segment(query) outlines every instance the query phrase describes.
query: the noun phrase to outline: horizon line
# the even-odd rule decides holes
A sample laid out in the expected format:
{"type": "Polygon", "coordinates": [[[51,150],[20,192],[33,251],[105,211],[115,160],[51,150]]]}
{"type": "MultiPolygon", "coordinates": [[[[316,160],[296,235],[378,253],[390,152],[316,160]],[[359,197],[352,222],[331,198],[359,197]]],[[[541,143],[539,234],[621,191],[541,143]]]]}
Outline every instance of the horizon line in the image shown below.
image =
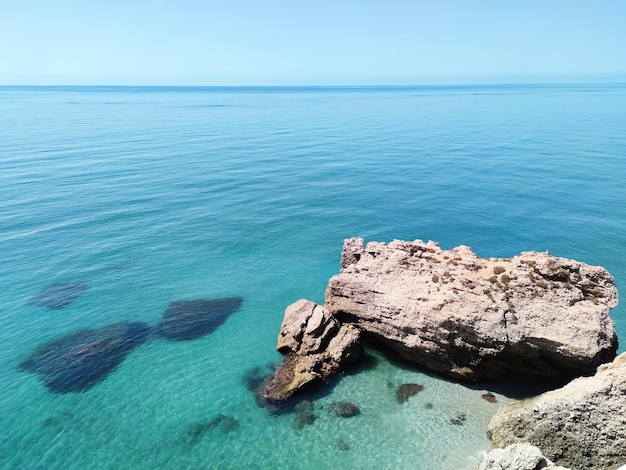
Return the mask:
{"type": "Polygon", "coordinates": [[[462,87],[473,86],[477,87],[500,86],[527,86],[531,85],[542,86],[585,85],[626,85],[626,78],[615,81],[562,81],[494,82],[438,83],[406,84],[305,84],[297,84],[219,85],[183,85],[169,84],[165,85],[143,84],[0,84],[0,88],[257,88],[362,88],[409,88],[432,87],[462,87]]]}

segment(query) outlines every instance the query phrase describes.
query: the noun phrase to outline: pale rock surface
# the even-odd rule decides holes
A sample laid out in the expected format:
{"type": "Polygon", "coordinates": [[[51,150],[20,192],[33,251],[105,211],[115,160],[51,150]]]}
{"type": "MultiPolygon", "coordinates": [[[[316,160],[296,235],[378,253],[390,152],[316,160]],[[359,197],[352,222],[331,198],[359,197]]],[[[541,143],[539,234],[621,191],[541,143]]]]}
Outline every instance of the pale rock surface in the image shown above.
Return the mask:
{"type": "Polygon", "coordinates": [[[360,340],[360,331],[352,325],[340,325],[325,307],[307,300],[299,300],[286,309],[276,348],[287,356],[274,373],[263,382],[260,394],[262,398],[270,402],[279,402],[288,398],[298,391],[316,382],[326,380],[346,366],[359,358],[364,350],[360,340]]]}
{"type": "Polygon", "coordinates": [[[277,351],[284,353],[291,352],[303,355],[317,353],[323,350],[339,328],[337,322],[326,308],[306,300],[300,300],[286,308],[278,338],[277,351]]]}
{"type": "Polygon", "coordinates": [[[546,457],[558,464],[566,466],[574,470],[601,470],[622,468],[626,463],[626,352],[610,363],[600,366],[594,376],[578,378],[560,389],[545,393],[529,400],[514,403],[499,410],[489,424],[489,435],[494,447],[505,447],[513,443],[526,442],[538,446],[546,457]]]}
{"type": "Polygon", "coordinates": [[[405,358],[431,370],[462,380],[478,380],[499,377],[510,371],[550,376],[574,376],[592,372],[601,364],[615,358],[617,339],[609,312],[617,303],[617,290],[611,276],[604,268],[536,252],[524,252],[512,258],[480,258],[466,245],[443,251],[435,242],[412,241],[370,242],[365,246],[362,238],[345,240],[339,274],[330,279],[326,292],[326,308],[343,324],[354,324],[372,338],[395,349],[405,358]]]}
{"type": "Polygon", "coordinates": [[[474,470],[538,470],[542,469],[549,470],[571,470],[564,467],[558,466],[544,457],[539,448],[527,443],[513,444],[503,449],[492,449],[481,463],[474,470]]]}

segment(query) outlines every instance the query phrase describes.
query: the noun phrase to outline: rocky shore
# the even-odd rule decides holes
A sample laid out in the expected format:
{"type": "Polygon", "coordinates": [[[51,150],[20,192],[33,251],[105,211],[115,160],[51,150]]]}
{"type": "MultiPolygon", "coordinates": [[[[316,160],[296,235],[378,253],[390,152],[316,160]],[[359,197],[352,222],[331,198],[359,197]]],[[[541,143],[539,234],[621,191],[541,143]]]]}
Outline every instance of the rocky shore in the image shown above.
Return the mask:
{"type": "Polygon", "coordinates": [[[401,356],[418,366],[456,380],[471,382],[499,379],[511,373],[568,379],[593,374],[600,365],[597,375],[575,380],[564,388],[500,410],[490,425],[489,434],[495,448],[482,465],[481,469],[562,468],[615,468],[626,462],[626,356],[622,356],[609,365],[600,366],[616,358],[617,338],[609,312],[617,303],[617,289],[611,275],[603,268],[539,252],[524,252],[511,258],[481,258],[464,245],[445,251],[435,242],[412,241],[372,242],[365,245],[363,239],[354,238],[344,241],[340,273],[330,278],[323,306],[303,299],[286,308],[276,348],[286,357],[273,374],[264,380],[256,393],[268,403],[281,403],[308,386],[325,381],[359,359],[363,351],[362,337],[394,349],[401,356]]]}
{"type": "Polygon", "coordinates": [[[488,431],[494,447],[503,448],[523,441],[539,447],[545,456],[554,462],[572,469],[600,470],[617,468],[626,463],[626,352],[610,363],[600,366],[594,376],[575,379],[560,389],[545,393],[529,400],[514,403],[499,410],[490,422],[488,431]]]}

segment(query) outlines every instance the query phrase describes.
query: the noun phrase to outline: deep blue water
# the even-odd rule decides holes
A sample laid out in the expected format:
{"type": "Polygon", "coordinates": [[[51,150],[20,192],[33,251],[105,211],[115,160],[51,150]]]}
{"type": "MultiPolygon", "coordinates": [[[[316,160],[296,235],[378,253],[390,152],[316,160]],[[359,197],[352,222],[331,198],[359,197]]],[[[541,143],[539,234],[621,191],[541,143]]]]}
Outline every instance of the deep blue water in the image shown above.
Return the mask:
{"type": "MultiPolygon", "coordinates": [[[[626,282],[626,84],[534,85],[303,88],[89,87],[0,87],[0,468],[36,468],[389,468],[468,469],[490,447],[484,429],[496,407],[480,399],[481,393],[392,363],[377,351],[371,368],[346,377],[313,404],[318,420],[300,430],[293,428],[293,415],[272,416],[258,405],[241,380],[249,370],[281,360],[274,347],[284,308],[301,297],[322,302],[327,279],[338,271],[343,238],[359,235],[367,240],[433,239],[446,249],[465,243],[482,256],[510,257],[522,251],[545,251],[608,268],[621,288],[626,282]],[[243,297],[242,307],[204,338],[182,342],[156,338],[138,345],[102,380],[83,392],[52,393],[36,375],[18,368],[37,346],[71,333],[127,321],[156,325],[172,301],[243,297]],[[32,298],[53,282],[85,287],[69,304],[54,310],[37,304],[32,298]],[[333,418],[323,407],[338,399],[359,403],[362,415],[349,419],[333,418]],[[422,382],[426,389],[401,407],[395,401],[392,387],[403,382],[422,382]],[[194,441],[193,423],[209,423],[219,413],[237,419],[240,427],[230,431],[210,426],[194,441]],[[465,426],[454,426],[448,421],[460,412],[468,414],[465,426]]],[[[624,350],[626,334],[625,308],[621,305],[611,312],[624,350]]]]}

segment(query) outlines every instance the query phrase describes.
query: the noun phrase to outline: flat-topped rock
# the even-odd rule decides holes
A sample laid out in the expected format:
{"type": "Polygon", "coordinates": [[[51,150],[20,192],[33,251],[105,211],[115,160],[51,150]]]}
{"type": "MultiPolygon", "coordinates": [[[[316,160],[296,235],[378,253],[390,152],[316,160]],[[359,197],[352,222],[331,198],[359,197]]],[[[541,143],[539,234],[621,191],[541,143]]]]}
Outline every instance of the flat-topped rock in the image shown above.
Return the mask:
{"type": "Polygon", "coordinates": [[[600,366],[595,376],[578,378],[560,389],[545,393],[529,400],[513,403],[499,410],[489,424],[489,435],[495,448],[502,448],[517,443],[526,442],[539,447],[545,456],[557,464],[576,470],[616,469],[626,465],[626,352],[610,363],[600,366]]]}
{"type": "Polygon", "coordinates": [[[351,238],[344,243],[340,273],[330,279],[326,292],[326,308],[343,324],[353,324],[373,339],[393,348],[410,361],[453,378],[470,381],[499,377],[510,371],[550,376],[574,376],[592,372],[601,364],[615,358],[617,341],[609,310],[617,305],[617,291],[612,276],[603,268],[538,252],[524,252],[511,258],[480,258],[465,245],[445,251],[434,242],[413,241],[371,242],[365,246],[362,238],[351,238]]]}

